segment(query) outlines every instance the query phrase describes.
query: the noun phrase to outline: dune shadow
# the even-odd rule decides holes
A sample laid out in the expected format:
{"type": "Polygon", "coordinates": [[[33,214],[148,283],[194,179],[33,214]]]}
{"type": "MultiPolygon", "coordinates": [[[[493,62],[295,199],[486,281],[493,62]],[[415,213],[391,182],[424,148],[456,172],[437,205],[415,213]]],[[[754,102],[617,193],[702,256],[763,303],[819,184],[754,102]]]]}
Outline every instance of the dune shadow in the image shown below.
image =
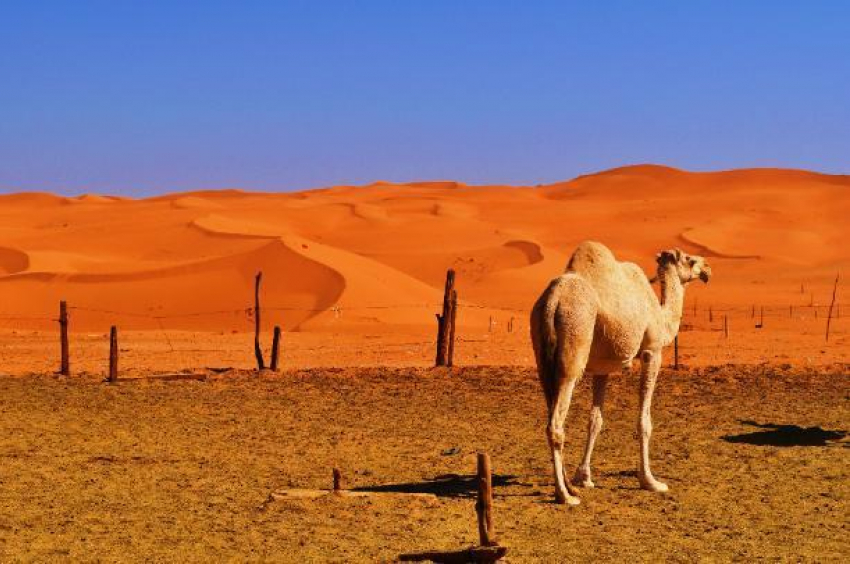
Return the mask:
{"type": "MultiPolygon", "coordinates": [[[[370,492],[417,493],[433,494],[438,497],[455,498],[474,498],[477,494],[477,477],[473,475],[446,474],[419,482],[398,483],[350,488],[353,491],[370,492]]],[[[511,475],[503,475],[493,474],[492,479],[493,489],[511,486],[529,486],[531,485],[517,481],[517,476],[511,475]]]]}
{"type": "Polygon", "coordinates": [[[826,430],[818,426],[810,427],[802,427],[795,425],[762,424],[747,420],[740,424],[759,428],[763,430],[733,435],[726,435],[721,437],[725,442],[749,444],[760,446],[777,446],[781,447],[802,446],[827,446],[830,441],[839,441],[847,436],[847,431],[841,430],[826,430]]]}

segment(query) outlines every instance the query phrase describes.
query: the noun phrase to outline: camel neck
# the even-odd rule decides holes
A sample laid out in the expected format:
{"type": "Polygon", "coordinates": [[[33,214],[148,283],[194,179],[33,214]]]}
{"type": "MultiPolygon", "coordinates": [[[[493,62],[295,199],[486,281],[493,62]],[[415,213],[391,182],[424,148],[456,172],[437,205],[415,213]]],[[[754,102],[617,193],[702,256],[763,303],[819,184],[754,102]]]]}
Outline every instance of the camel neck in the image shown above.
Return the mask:
{"type": "Polygon", "coordinates": [[[665,332],[664,346],[668,345],[673,341],[679,330],[683,309],[685,290],[674,265],[668,265],[659,269],[658,274],[661,290],[661,296],[660,300],[661,304],[663,324],[665,332]]]}

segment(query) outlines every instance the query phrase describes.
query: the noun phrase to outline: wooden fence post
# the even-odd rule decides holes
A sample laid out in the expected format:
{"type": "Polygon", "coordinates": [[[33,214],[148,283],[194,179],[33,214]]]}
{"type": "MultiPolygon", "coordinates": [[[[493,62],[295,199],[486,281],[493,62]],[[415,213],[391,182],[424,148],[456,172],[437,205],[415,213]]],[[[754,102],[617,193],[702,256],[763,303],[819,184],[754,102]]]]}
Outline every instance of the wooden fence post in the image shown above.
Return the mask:
{"type": "Polygon", "coordinates": [[[119,356],[117,327],[113,325],[110,330],[110,341],[109,364],[108,382],[113,383],[118,380],[118,364],[119,356]]]}
{"type": "Polygon", "coordinates": [[[470,562],[485,563],[497,562],[504,558],[508,549],[498,544],[493,523],[492,504],[492,476],[489,455],[485,453],[479,453],[477,457],[477,479],[478,493],[475,507],[479,526],[479,546],[453,551],[435,551],[401,554],[398,559],[403,562],[414,561],[418,562],[425,561],[443,563],[466,563],[470,562]]]}
{"type": "Polygon", "coordinates": [[[478,495],[476,510],[478,517],[480,544],[482,546],[493,546],[497,544],[495,531],[493,523],[492,508],[492,480],[490,460],[488,453],[478,453],[477,461],[478,495]]]}
{"type": "Polygon", "coordinates": [[[450,328],[448,337],[449,339],[448,349],[447,366],[450,367],[454,366],[453,362],[455,343],[456,322],[457,308],[457,291],[453,289],[451,296],[450,328]]]}
{"type": "Polygon", "coordinates": [[[450,268],[447,272],[444,295],[442,314],[437,314],[438,326],[437,348],[435,366],[450,366],[450,352],[453,348],[450,344],[449,340],[453,337],[454,333],[452,325],[454,320],[453,309],[453,303],[456,304],[456,293],[454,289],[455,277],[455,271],[450,268]]]}
{"type": "Polygon", "coordinates": [[[725,338],[728,338],[729,334],[728,329],[728,316],[724,314],[724,334],[725,338]]]}
{"type": "Polygon", "coordinates": [[[679,369],[679,351],[678,334],[677,334],[674,339],[674,369],[677,370],[679,369]]]}
{"type": "Polygon", "coordinates": [[[60,374],[66,376],[70,376],[69,357],[69,348],[68,331],[69,323],[67,309],[67,304],[65,300],[60,300],[60,307],[59,321],[60,329],[60,347],[61,351],[60,364],[60,374]]]}
{"type": "Polygon", "coordinates": [[[279,326],[274,326],[273,339],[270,363],[270,369],[277,372],[279,363],[279,348],[280,344],[281,330],[279,326]]]}
{"type": "Polygon", "coordinates": [[[265,367],[262,350],[260,346],[261,315],[260,308],[260,301],[259,297],[261,278],[262,280],[262,273],[261,271],[256,274],[255,281],[255,306],[254,310],[255,322],[255,337],[254,341],[255,355],[257,363],[258,371],[262,371],[265,367]]]}
{"type": "Polygon", "coordinates": [[[709,308],[709,321],[712,322],[713,322],[713,309],[711,305],[709,308]]]}
{"type": "Polygon", "coordinates": [[[839,281],[839,275],[837,274],[835,279],[832,297],[829,309],[827,322],[826,327],[826,333],[825,340],[828,342],[831,321],[833,309],[835,302],[837,290],[837,286],[839,281]]]}

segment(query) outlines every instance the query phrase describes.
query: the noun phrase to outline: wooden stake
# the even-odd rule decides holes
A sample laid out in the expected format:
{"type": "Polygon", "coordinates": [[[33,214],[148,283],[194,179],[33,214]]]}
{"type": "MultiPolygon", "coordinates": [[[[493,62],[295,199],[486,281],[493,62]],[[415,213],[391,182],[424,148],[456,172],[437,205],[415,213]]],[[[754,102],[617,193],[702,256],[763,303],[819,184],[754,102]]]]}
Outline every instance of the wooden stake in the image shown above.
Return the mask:
{"type": "Polygon", "coordinates": [[[449,339],[448,350],[447,367],[453,367],[453,362],[455,343],[456,322],[457,306],[457,291],[453,289],[451,299],[450,327],[449,332],[449,339]]]}
{"type": "Polygon", "coordinates": [[[117,326],[111,326],[110,333],[110,342],[109,365],[108,382],[113,383],[118,380],[118,363],[119,355],[117,326]]]}
{"type": "Polygon", "coordinates": [[[273,372],[278,370],[279,354],[279,349],[281,333],[281,330],[279,326],[274,326],[272,350],[271,353],[270,368],[273,372]]]}
{"type": "Polygon", "coordinates": [[[60,303],[59,323],[60,327],[60,347],[61,351],[60,364],[60,374],[66,376],[70,376],[69,357],[69,347],[68,330],[69,324],[67,308],[67,302],[63,300],[60,303]]]}
{"type": "Polygon", "coordinates": [[[493,326],[493,318],[491,315],[489,318],[488,328],[488,332],[492,332],[493,326]]]}
{"type": "Polygon", "coordinates": [[[679,351],[678,334],[677,334],[674,339],[674,369],[677,370],[679,369],[679,351]]]}
{"type": "Polygon", "coordinates": [[[342,490],[342,478],[341,471],[337,468],[333,468],[333,491],[338,492],[342,490]]]}
{"type": "Polygon", "coordinates": [[[437,314],[438,328],[437,346],[435,366],[447,366],[449,359],[449,349],[450,351],[449,339],[452,334],[452,298],[454,290],[455,276],[455,272],[452,268],[447,271],[443,304],[442,315],[437,314]]]}
{"type": "Polygon", "coordinates": [[[713,309],[710,305],[709,310],[709,321],[712,322],[713,322],[713,309]]]}
{"type": "Polygon", "coordinates": [[[729,334],[728,329],[728,316],[724,314],[724,334],[725,338],[728,338],[729,334]]]}
{"type": "Polygon", "coordinates": [[[828,343],[832,315],[833,309],[835,302],[837,292],[837,288],[839,280],[839,275],[837,274],[835,279],[832,297],[829,309],[828,317],[826,327],[826,336],[825,338],[828,343]]]}
{"type": "Polygon", "coordinates": [[[512,316],[509,321],[508,328],[508,332],[513,332],[514,321],[514,317],[512,316]]]}
{"type": "Polygon", "coordinates": [[[492,546],[497,545],[492,513],[492,481],[490,459],[488,453],[478,453],[477,461],[478,463],[478,498],[476,506],[476,510],[478,517],[480,544],[482,546],[492,546]]]}
{"type": "Polygon", "coordinates": [[[255,349],[255,355],[259,372],[265,368],[262,350],[260,344],[261,317],[260,306],[260,300],[259,296],[261,279],[262,279],[262,273],[261,271],[256,274],[255,281],[255,306],[254,310],[255,322],[255,337],[254,341],[255,349]]]}

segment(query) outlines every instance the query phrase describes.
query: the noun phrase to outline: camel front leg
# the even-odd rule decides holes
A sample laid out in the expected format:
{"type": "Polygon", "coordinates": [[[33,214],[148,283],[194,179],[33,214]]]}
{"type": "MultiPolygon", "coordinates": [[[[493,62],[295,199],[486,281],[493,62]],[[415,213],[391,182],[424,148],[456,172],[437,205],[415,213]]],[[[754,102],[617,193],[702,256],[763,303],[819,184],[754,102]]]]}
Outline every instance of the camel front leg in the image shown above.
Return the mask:
{"type": "Polygon", "coordinates": [[[572,482],[580,486],[591,488],[595,486],[592,480],[591,473],[591,459],[597,438],[603,427],[603,407],[605,396],[608,374],[594,376],[593,383],[593,403],[589,420],[587,441],[582,461],[577,469],[572,482]]]}
{"type": "Polygon", "coordinates": [[[580,500],[574,493],[565,477],[563,461],[563,450],[565,439],[564,425],[569,409],[574,388],[578,378],[563,374],[558,378],[555,400],[550,411],[550,418],[547,428],[547,435],[552,456],[556,486],[555,494],[557,503],[573,505],[578,505],[580,500]]]}
{"type": "Polygon", "coordinates": [[[638,427],[638,431],[640,439],[640,462],[638,477],[642,488],[653,492],[664,492],[668,490],[667,485],[655,479],[651,472],[649,456],[649,445],[652,432],[651,409],[652,399],[661,363],[661,355],[660,350],[652,351],[646,351],[642,352],[641,359],[642,363],[640,389],[640,413],[638,427]]]}

